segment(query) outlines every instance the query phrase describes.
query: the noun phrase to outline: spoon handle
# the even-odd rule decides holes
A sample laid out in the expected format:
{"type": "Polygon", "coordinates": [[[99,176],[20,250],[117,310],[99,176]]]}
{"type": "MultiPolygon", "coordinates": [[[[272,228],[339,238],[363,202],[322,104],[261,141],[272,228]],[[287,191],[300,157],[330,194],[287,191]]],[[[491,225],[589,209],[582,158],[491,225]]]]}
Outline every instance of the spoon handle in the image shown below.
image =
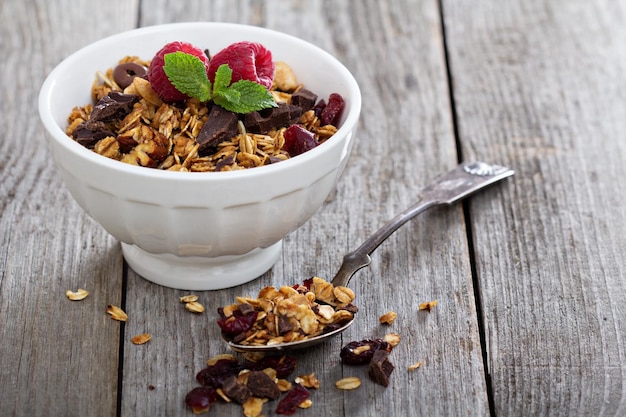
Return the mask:
{"type": "Polygon", "coordinates": [[[414,205],[398,215],[388,222],[365,241],[355,250],[345,255],[340,269],[332,280],[334,286],[346,286],[353,275],[362,268],[369,265],[371,261],[370,254],[385,240],[402,225],[417,215],[434,206],[443,205],[451,205],[480,190],[503,179],[513,175],[514,171],[506,167],[480,162],[472,162],[459,165],[458,167],[439,178],[420,192],[420,200],[414,205]]]}

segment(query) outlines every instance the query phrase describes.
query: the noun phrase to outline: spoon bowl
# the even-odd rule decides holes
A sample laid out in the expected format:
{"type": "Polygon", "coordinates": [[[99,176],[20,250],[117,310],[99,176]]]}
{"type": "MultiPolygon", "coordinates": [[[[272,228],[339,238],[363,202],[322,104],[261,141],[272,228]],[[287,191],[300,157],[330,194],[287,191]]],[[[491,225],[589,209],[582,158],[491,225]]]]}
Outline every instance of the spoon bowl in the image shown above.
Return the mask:
{"type": "MultiPolygon", "coordinates": [[[[420,192],[418,202],[392,219],[366,240],[355,250],[345,255],[341,267],[331,281],[334,286],[346,286],[357,271],[371,264],[371,253],[386,239],[401,226],[417,215],[434,206],[451,205],[488,186],[514,175],[514,171],[506,167],[480,162],[471,162],[462,164],[446,174],[440,177],[420,192]]],[[[227,340],[228,344],[232,350],[239,352],[278,352],[288,350],[307,348],[321,343],[341,333],[353,324],[354,318],[340,327],[329,332],[312,337],[292,342],[268,345],[247,345],[237,344],[227,340]]]]}

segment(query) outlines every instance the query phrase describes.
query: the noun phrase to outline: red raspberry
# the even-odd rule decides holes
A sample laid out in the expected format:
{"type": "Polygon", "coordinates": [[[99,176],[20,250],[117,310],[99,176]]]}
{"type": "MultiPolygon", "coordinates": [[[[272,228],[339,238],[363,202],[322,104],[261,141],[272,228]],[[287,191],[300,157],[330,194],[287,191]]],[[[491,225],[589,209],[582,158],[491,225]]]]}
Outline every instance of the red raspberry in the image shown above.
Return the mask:
{"type": "Polygon", "coordinates": [[[199,58],[208,70],[208,58],[202,50],[188,43],[179,41],[166,44],[162,49],[158,51],[152,60],[148,72],[148,79],[153,89],[164,101],[169,102],[182,101],[190,98],[176,89],[169,80],[163,69],[164,63],[164,55],[179,51],[193,55],[199,58]]]}
{"type": "Polygon", "coordinates": [[[242,41],[230,45],[214,55],[210,61],[208,72],[209,79],[213,83],[215,79],[215,74],[219,66],[223,64],[227,64],[233,72],[232,75],[231,83],[244,79],[258,83],[270,89],[274,78],[275,68],[270,51],[260,44],[246,41],[242,41]]]}

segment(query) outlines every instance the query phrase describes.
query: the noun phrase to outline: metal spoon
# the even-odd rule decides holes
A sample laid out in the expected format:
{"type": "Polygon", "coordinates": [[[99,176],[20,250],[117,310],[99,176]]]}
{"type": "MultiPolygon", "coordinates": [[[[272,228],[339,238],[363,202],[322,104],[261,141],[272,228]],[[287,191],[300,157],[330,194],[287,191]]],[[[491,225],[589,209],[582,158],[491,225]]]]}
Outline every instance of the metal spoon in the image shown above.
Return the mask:
{"type": "MultiPolygon", "coordinates": [[[[371,262],[370,254],[397,229],[418,214],[434,206],[443,205],[451,205],[488,186],[513,175],[514,171],[506,167],[479,162],[463,163],[453,170],[439,178],[420,192],[420,200],[414,205],[398,215],[383,226],[363,243],[360,247],[344,256],[342,265],[331,282],[334,286],[346,286],[353,275],[362,268],[368,266],[371,262]]],[[[272,345],[252,346],[236,344],[228,340],[229,347],[234,350],[240,352],[273,352],[286,350],[306,348],[323,342],[347,329],[354,322],[354,318],[338,329],[310,338],[293,342],[272,345]]]]}

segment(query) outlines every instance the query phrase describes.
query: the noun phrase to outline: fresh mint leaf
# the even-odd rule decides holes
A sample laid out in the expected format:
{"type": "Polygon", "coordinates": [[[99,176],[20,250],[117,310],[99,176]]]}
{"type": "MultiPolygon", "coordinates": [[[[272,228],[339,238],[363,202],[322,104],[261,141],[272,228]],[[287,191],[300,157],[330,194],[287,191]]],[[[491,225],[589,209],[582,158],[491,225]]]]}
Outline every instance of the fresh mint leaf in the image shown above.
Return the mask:
{"type": "Polygon", "coordinates": [[[164,55],[164,65],[163,70],[174,87],[185,95],[196,98],[202,102],[205,102],[211,99],[211,84],[208,78],[205,65],[199,58],[193,55],[179,51],[164,55]]]}
{"type": "Polygon", "coordinates": [[[215,74],[213,86],[213,93],[217,95],[224,91],[228,88],[231,83],[232,77],[232,71],[227,64],[221,64],[218,68],[215,74]]]}
{"type": "Polygon", "coordinates": [[[215,102],[227,110],[238,113],[247,113],[277,106],[271,93],[263,86],[257,83],[247,80],[239,80],[228,87],[225,91],[224,95],[228,97],[228,103],[221,103],[215,102]]]}

